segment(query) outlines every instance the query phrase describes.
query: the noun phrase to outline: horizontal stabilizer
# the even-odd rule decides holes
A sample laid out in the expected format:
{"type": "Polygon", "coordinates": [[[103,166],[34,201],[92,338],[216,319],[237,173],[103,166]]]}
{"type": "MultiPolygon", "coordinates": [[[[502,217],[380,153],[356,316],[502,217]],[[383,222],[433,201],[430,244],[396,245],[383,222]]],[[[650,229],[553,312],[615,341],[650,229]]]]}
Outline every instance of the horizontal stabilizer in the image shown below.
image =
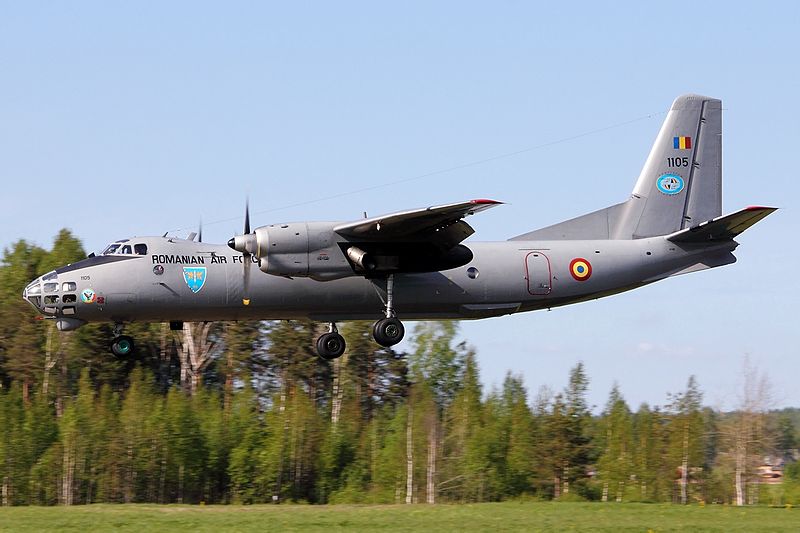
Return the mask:
{"type": "Polygon", "coordinates": [[[713,219],[695,226],[677,232],[667,237],[668,240],[677,243],[705,243],[718,241],[731,240],[744,231],[776,210],[778,208],[769,207],[751,206],[731,214],[713,219]]]}

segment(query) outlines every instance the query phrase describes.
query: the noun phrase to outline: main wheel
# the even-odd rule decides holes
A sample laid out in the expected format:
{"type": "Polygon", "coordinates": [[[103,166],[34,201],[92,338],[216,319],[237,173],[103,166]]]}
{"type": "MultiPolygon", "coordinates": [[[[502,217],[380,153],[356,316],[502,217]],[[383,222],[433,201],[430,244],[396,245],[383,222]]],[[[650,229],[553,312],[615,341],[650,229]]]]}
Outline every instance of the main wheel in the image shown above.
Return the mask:
{"type": "Polygon", "coordinates": [[[386,318],[376,321],[373,327],[373,336],[376,342],[382,346],[389,347],[397,344],[404,338],[404,327],[402,323],[399,319],[393,317],[391,318],[386,318]]]}
{"type": "Polygon", "coordinates": [[[339,357],[344,353],[346,346],[344,338],[338,333],[334,332],[330,332],[322,335],[317,339],[316,346],[318,355],[323,359],[327,361],[335,359],[339,357]]]}
{"type": "Polygon", "coordinates": [[[125,357],[131,354],[135,347],[133,339],[130,336],[122,335],[115,338],[112,342],[110,347],[113,354],[118,357],[125,357]]]}

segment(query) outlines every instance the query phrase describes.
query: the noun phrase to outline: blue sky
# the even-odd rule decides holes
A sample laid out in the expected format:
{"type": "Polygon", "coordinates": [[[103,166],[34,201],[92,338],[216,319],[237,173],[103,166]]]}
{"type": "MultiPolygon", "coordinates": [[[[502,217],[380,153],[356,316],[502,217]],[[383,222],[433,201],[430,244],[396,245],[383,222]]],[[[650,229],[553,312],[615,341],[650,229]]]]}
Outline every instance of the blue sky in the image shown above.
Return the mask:
{"type": "Polygon", "coordinates": [[[23,237],[48,248],[59,228],[69,227],[92,251],[119,237],[193,230],[202,216],[206,241],[223,242],[240,229],[244,196],[250,194],[254,225],[297,220],[345,220],[415,207],[486,197],[510,203],[470,219],[477,232],[471,240],[500,240],[626,199],[672,99],[692,91],[724,99],[724,203],[726,212],[757,203],[783,208],[742,236],[736,265],[670,280],[615,297],[555,310],[462,324],[462,335],[476,348],[486,388],[500,383],[507,370],[522,374],[533,396],[540,385],[562,388],[570,367],[582,359],[592,380],[590,401],[602,406],[615,379],[629,403],[664,404],[667,392],[682,390],[690,373],[696,375],[710,405],[734,406],[737,382],[745,355],[772,379],[775,404],[800,406],[800,340],[795,309],[800,294],[797,272],[798,186],[796,156],[800,142],[799,4],[793,2],[660,4],[629,2],[574,4],[452,2],[269,2],[5,3],[0,18],[0,176],[4,201],[0,219],[0,247],[23,237]],[[466,165],[523,150],[517,155],[466,165]]]}

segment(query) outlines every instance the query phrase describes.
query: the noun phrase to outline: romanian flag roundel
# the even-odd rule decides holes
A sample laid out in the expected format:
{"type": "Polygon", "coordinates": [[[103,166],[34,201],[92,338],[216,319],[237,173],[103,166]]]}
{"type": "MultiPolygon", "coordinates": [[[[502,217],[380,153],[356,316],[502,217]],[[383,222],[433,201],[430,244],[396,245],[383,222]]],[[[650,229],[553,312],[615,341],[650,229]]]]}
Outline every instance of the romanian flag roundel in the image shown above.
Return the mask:
{"type": "Polygon", "coordinates": [[[592,273],[592,267],[588,260],[581,258],[577,258],[572,260],[569,267],[570,273],[575,280],[582,281],[589,279],[592,273]]]}

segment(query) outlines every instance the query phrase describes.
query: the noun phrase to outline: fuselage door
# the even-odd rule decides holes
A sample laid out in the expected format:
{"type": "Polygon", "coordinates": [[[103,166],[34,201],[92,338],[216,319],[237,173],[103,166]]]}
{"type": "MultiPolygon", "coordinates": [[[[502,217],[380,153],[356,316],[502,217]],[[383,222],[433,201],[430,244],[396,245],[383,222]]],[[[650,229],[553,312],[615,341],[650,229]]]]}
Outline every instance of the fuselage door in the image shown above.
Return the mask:
{"type": "Polygon", "coordinates": [[[551,292],[551,285],[552,279],[550,262],[548,257],[540,251],[534,251],[527,254],[526,259],[526,276],[528,288],[528,292],[532,295],[542,296],[547,295],[551,292]]]}

